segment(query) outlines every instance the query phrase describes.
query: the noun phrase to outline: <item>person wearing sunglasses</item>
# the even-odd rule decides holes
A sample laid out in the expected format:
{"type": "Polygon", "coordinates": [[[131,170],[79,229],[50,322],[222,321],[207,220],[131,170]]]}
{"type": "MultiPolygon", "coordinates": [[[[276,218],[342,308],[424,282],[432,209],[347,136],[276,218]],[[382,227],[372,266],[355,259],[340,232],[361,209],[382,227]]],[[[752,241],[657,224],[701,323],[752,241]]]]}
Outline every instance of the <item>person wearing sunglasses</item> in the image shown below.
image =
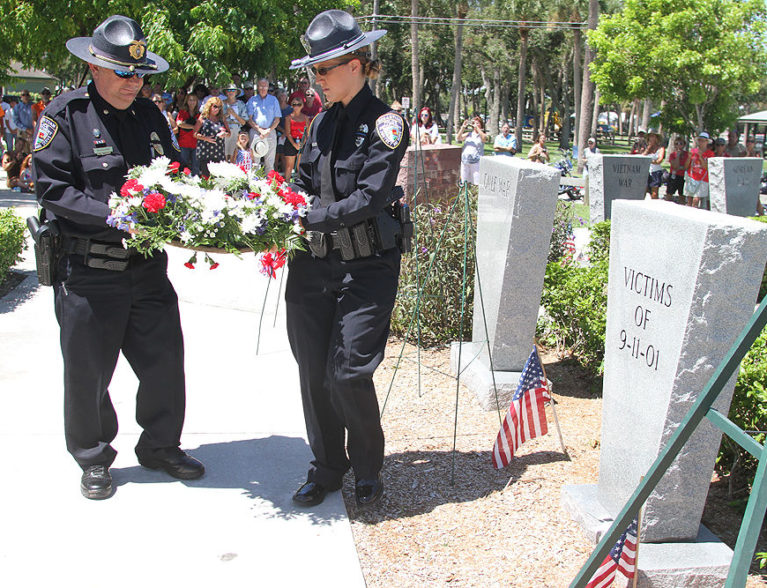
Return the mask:
{"type": "Polygon", "coordinates": [[[321,100],[318,98],[314,89],[310,88],[306,90],[304,97],[304,103],[303,111],[305,115],[312,119],[323,110],[321,100]]]}
{"type": "Polygon", "coordinates": [[[142,431],[135,448],[139,464],[150,469],[162,470],[179,479],[195,479],[204,475],[204,466],[179,448],[185,413],[184,351],[177,296],[167,276],[167,256],[164,251],[145,257],[122,245],[133,229],[122,220],[110,217],[110,194],[121,190],[129,167],[147,164],[161,155],[177,162],[180,152],[164,116],[150,100],[137,97],[145,74],[165,72],[169,66],[164,59],[147,50],[147,40],[137,21],[115,14],[97,26],[92,37],[72,38],[65,46],[74,55],[87,63],[92,80],[87,86],[69,91],[52,100],[38,122],[33,148],[37,198],[44,211],[44,223],[56,223],[62,237],[52,280],[64,367],[64,431],[67,449],[81,468],[80,491],[88,499],[108,499],[114,491],[109,469],[117,454],[112,445],[118,430],[118,419],[107,389],[121,352],[138,377],[135,414],[142,431]]]}
{"type": "Polygon", "coordinates": [[[309,120],[302,110],[304,103],[300,94],[291,101],[292,112],[285,117],[286,122],[285,135],[286,140],[284,150],[285,174],[284,172],[285,181],[290,181],[294,166],[302,144],[308,120],[309,120]]]}
{"type": "Polygon", "coordinates": [[[211,96],[202,108],[201,113],[194,130],[197,141],[197,157],[199,162],[201,174],[205,176],[210,176],[208,164],[212,162],[220,162],[226,160],[225,139],[231,135],[230,131],[224,118],[222,100],[217,96],[211,96]]]}
{"type": "Polygon", "coordinates": [[[166,119],[170,128],[172,133],[178,134],[178,128],[175,117],[167,110],[167,104],[162,94],[160,93],[154,93],[151,98],[152,102],[156,105],[166,119]]]}
{"type": "Polygon", "coordinates": [[[372,377],[384,354],[399,277],[401,223],[394,219],[401,194],[395,184],[409,140],[409,129],[403,118],[374,96],[366,80],[377,77],[379,66],[371,57],[368,46],[386,33],[385,29],[363,33],[350,13],[331,9],[316,16],[305,31],[311,54],[292,62],[291,69],[314,67],[317,83],[332,106],[316,116],[310,125],[293,185],[310,195],[314,204],[304,220],[308,251],[297,252],[290,261],[285,297],[288,337],[298,365],[306,426],[313,457],[306,481],[293,495],[293,502],[305,507],[320,504],[328,492],[340,489],[344,475],[351,467],[355,480],[355,500],[361,508],[377,503],[383,492],[384,436],[372,377]]]}

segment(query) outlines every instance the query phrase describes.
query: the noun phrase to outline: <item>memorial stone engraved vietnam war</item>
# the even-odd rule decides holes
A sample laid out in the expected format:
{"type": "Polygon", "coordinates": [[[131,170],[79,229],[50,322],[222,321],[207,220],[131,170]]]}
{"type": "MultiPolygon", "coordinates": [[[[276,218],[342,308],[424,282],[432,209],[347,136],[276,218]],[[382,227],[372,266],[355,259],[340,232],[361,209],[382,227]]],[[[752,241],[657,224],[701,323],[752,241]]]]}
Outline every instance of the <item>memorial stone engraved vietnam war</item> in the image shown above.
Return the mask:
{"type": "Polygon", "coordinates": [[[755,214],[757,200],[759,197],[760,181],[762,169],[762,158],[722,158],[716,157],[709,159],[709,189],[711,210],[728,214],[740,216],[751,216],[755,214]]]}
{"type": "Polygon", "coordinates": [[[588,191],[590,218],[593,223],[611,219],[612,202],[617,199],[644,200],[651,157],[634,155],[608,155],[596,154],[589,161],[588,191]]]}
{"type": "MultiPolygon", "coordinates": [[[[767,256],[767,227],[754,221],[663,202],[613,202],[609,277],[599,483],[595,485],[564,486],[562,503],[592,541],[599,540],[687,412],[753,312],[767,256]]],[[[639,574],[654,586],[721,585],[726,575],[733,552],[700,524],[721,435],[713,425],[704,420],[645,504],[639,556],[639,574]]],[[[723,414],[727,414],[735,382],[734,375],[714,405],[723,414]]]]}
{"type": "MultiPolygon", "coordinates": [[[[472,341],[461,346],[461,380],[476,393],[481,406],[486,410],[497,410],[494,382],[497,389],[500,409],[505,410],[509,404],[530,351],[534,336],[556,207],[560,174],[557,169],[525,160],[505,157],[483,157],[480,161],[480,180],[478,204],[476,254],[477,275],[475,279],[472,341]],[[488,357],[488,338],[491,356],[488,357]]],[[[451,351],[451,370],[458,374],[458,344],[453,344],[451,351]]]]}

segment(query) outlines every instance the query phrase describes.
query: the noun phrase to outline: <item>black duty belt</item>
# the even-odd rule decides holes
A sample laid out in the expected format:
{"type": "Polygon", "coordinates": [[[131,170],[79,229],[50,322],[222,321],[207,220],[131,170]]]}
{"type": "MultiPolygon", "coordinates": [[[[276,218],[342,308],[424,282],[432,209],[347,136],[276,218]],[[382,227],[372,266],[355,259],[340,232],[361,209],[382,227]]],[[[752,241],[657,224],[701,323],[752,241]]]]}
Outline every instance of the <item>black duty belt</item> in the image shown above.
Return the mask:
{"type": "Polygon", "coordinates": [[[64,236],[64,249],[66,253],[79,255],[83,257],[85,265],[92,268],[113,271],[125,271],[129,263],[129,257],[136,254],[135,250],[126,249],[119,244],[95,241],[88,238],[64,236]]]}

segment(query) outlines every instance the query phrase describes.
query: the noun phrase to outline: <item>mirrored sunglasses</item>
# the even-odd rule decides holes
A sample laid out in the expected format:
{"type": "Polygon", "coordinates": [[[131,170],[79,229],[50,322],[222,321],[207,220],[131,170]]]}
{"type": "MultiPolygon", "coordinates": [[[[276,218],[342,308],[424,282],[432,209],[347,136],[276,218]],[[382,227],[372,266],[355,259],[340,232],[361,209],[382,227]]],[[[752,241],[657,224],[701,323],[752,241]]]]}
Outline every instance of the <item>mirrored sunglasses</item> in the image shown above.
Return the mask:
{"type": "Polygon", "coordinates": [[[112,70],[117,76],[123,79],[132,79],[135,75],[138,79],[142,79],[147,74],[142,72],[129,71],[119,70],[112,70]]]}

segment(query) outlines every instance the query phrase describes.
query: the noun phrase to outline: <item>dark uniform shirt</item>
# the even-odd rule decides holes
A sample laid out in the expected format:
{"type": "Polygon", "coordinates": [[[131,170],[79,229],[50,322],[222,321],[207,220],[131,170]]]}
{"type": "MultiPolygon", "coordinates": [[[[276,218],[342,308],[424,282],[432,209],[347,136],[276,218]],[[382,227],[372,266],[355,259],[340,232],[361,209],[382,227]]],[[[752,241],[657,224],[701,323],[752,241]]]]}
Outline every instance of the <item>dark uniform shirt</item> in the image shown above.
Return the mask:
{"type": "Polygon", "coordinates": [[[374,217],[392,201],[400,163],[409,142],[409,130],[402,117],[373,95],[366,83],[361,91],[344,107],[340,102],[315,117],[309,130],[307,142],[302,155],[295,186],[318,198],[306,217],[305,228],[327,233],[374,217]],[[331,170],[335,202],[320,203],[322,170],[332,146],[331,170]]]}
{"type": "Polygon", "coordinates": [[[97,240],[120,242],[127,233],[108,226],[105,221],[110,212],[108,202],[112,192],[119,192],[129,167],[148,164],[156,157],[163,155],[178,161],[180,151],[166,119],[152,102],[144,98],[137,98],[127,110],[119,110],[107,103],[97,92],[95,84],[91,82],[87,87],[65,93],[53,100],[42,114],[38,122],[33,149],[33,168],[36,178],[36,190],[39,203],[46,211],[47,218],[56,217],[64,235],[86,235],[97,240]]]}

